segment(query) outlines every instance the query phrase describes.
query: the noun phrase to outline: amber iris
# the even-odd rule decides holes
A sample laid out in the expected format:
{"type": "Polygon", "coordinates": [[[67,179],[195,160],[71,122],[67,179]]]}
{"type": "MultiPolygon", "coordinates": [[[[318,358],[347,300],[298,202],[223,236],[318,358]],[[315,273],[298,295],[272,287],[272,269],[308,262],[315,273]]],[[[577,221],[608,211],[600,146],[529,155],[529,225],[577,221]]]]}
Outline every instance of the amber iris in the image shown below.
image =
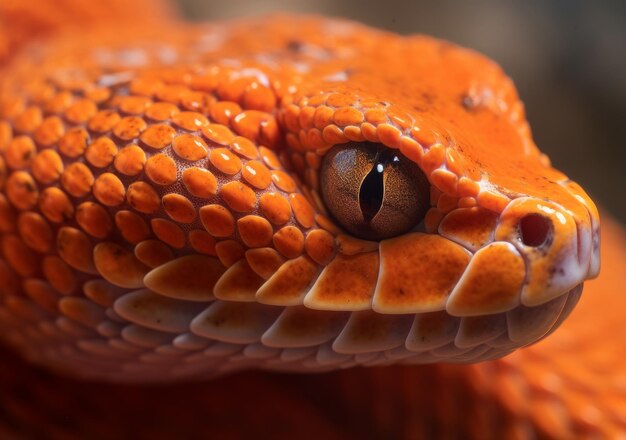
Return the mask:
{"type": "Polygon", "coordinates": [[[357,237],[372,240],[380,240],[404,233],[415,227],[423,218],[429,203],[429,183],[424,174],[416,164],[405,157],[398,151],[381,144],[362,142],[334,146],[325,156],[322,165],[320,179],[323,200],[335,220],[349,232],[357,237]]]}

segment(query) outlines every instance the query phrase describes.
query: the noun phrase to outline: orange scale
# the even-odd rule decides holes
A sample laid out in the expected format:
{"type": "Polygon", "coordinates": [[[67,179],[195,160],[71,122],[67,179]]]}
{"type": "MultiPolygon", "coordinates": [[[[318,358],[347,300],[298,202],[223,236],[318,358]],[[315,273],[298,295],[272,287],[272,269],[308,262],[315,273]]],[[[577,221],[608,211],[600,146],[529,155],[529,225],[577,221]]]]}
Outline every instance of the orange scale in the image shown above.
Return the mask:
{"type": "Polygon", "coordinates": [[[309,147],[309,148],[320,149],[329,147],[328,143],[324,139],[321,131],[317,128],[313,128],[308,130],[306,134],[306,141],[305,145],[309,147]]]}
{"type": "Polygon", "coordinates": [[[99,133],[103,133],[112,130],[115,126],[121,119],[120,115],[114,110],[106,109],[108,110],[102,110],[96,113],[89,121],[88,126],[89,130],[99,133]]]}
{"type": "Polygon", "coordinates": [[[392,105],[392,106],[387,107],[386,112],[392,123],[396,126],[403,130],[409,129],[413,126],[414,122],[413,118],[408,114],[401,110],[397,107],[392,105]]]}
{"type": "Polygon", "coordinates": [[[200,113],[196,112],[186,111],[182,111],[172,116],[172,123],[186,130],[192,131],[196,131],[207,125],[209,122],[206,116],[200,113]]]}
{"type": "Polygon", "coordinates": [[[83,154],[88,145],[89,135],[85,129],[81,127],[75,127],[68,130],[60,140],[58,149],[64,155],[71,158],[75,158],[83,154]]]}
{"type": "Polygon", "coordinates": [[[482,208],[476,207],[472,208],[462,208],[456,209],[448,213],[443,219],[439,225],[439,233],[443,236],[448,238],[464,246],[472,251],[476,251],[492,240],[498,219],[498,214],[482,208]]]}
{"type": "Polygon", "coordinates": [[[119,110],[128,114],[135,115],[141,115],[149,108],[152,103],[151,99],[144,96],[125,96],[120,99],[119,105],[119,110]]]}
{"type": "Polygon", "coordinates": [[[36,148],[34,143],[30,137],[26,136],[16,136],[9,144],[4,153],[4,158],[8,167],[15,169],[19,169],[28,167],[36,153],[36,148]]]}
{"type": "Polygon", "coordinates": [[[155,268],[161,266],[174,259],[174,253],[164,242],[152,239],[150,240],[146,240],[139,243],[135,246],[134,252],[139,261],[140,261],[151,268],[155,268]]]}
{"type": "Polygon", "coordinates": [[[120,179],[114,173],[103,173],[96,178],[93,185],[92,191],[96,199],[103,204],[107,206],[118,206],[125,200],[126,190],[120,179]]]}
{"type": "Polygon", "coordinates": [[[481,191],[476,198],[478,205],[487,209],[491,210],[495,212],[502,212],[506,208],[510,201],[510,199],[503,195],[495,192],[489,191],[481,191]]]}
{"type": "Polygon", "coordinates": [[[277,99],[274,92],[269,88],[259,84],[258,82],[254,82],[246,87],[244,94],[241,100],[244,108],[267,112],[271,112],[275,108],[277,99]]]}
{"type": "Polygon", "coordinates": [[[259,151],[254,143],[248,139],[244,137],[240,136],[235,136],[229,144],[231,149],[241,156],[242,156],[248,159],[256,159],[259,155],[259,151]]]}
{"type": "Polygon", "coordinates": [[[260,197],[259,206],[262,214],[271,222],[277,225],[281,225],[287,222],[291,217],[291,206],[287,198],[280,194],[271,192],[272,193],[265,193],[260,197]]]}
{"type": "Polygon", "coordinates": [[[287,258],[295,258],[300,255],[301,255],[304,249],[304,236],[302,232],[299,228],[290,225],[282,228],[275,233],[273,237],[273,242],[274,246],[281,254],[287,258]]]}
{"type": "Polygon", "coordinates": [[[59,256],[69,265],[74,268],[83,272],[92,274],[96,274],[93,258],[93,247],[89,238],[85,233],[78,229],[70,227],[63,227],[57,232],[56,245],[59,256]]]}
{"type": "Polygon", "coordinates": [[[300,107],[294,104],[289,104],[283,111],[282,115],[283,119],[283,123],[287,131],[294,132],[300,130],[299,119],[300,107]]]}
{"type": "Polygon", "coordinates": [[[228,209],[220,205],[213,204],[211,205],[206,205],[199,209],[200,220],[207,231],[214,237],[227,237],[232,235],[235,230],[235,221],[233,216],[228,209]]]}
{"type": "Polygon", "coordinates": [[[244,258],[245,253],[245,249],[238,241],[232,240],[225,240],[219,242],[215,245],[215,249],[217,256],[222,264],[227,267],[231,267],[237,262],[244,258]]]}
{"type": "Polygon", "coordinates": [[[366,121],[374,125],[382,124],[383,123],[387,123],[388,121],[387,113],[383,110],[379,108],[374,108],[366,111],[364,116],[366,121]]]}
{"type": "Polygon", "coordinates": [[[367,141],[376,143],[381,142],[378,132],[377,127],[372,124],[368,122],[361,123],[361,131],[363,135],[367,141]]]}
{"type": "Polygon", "coordinates": [[[29,173],[22,171],[14,171],[7,179],[5,188],[6,194],[10,202],[17,208],[21,210],[28,210],[33,208],[37,202],[39,195],[39,191],[35,182],[29,173]]]}
{"type": "Polygon", "coordinates": [[[323,229],[315,229],[308,233],[305,240],[305,249],[308,255],[316,262],[321,265],[326,265],[333,259],[336,249],[335,237],[323,229]]]}
{"type": "Polygon", "coordinates": [[[424,152],[421,146],[418,142],[413,139],[406,136],[403,136],[400,141],[400,149],[401,153],[409,159],[418,164],[422,163],[424,152]]]}
{"type": "Polygon", "coordinates": [[[257,290],[263,284],[264,280],[251,269],[246,260],[240,259],[230,267],[221,277],[215,285],[213,292],[216,298],[228,301],[254,301],[257,290]]]}
{"type": "Polygon", "coordinates": [[[364,116],[362,112],[357,109],[353,107],[343,107],[336,109],[333,115],[333,122],[339,126],[357,125],[363,122],[364,116]]]}
{"type": "Polygon", "coordinates": [[[313,122],[316,110],[316,108],[311,106],[305,106],[300,109],[298,123],[299,129],[309,129],[313,127],[313,122]]]}
{"type": "Polygon", "coordinates": [[[76,220],[79,226],[89,234],[100,239],[104,238],[112,231],[113,223],[111,218],[106,209],[101,205],[95,202],[87,201],[78,206],[76,210],[76,220]]]}
{"type": "Polygon", "coordinates": [[[354,126],[350,125],[352,126],[346,126],[343,130],[344,134],[348,140],[355,142],[361,142],[365,141],[365,137],[363,135],[359,126],[354,126]]]}
{"type": "Polygon", "coordinates": [[[39,199],[38,206],[43,215],[49,220],[56,223],[71,220],[74,215],[74,207],[68,196],[61,189],[54,187],[50,187],[43,190],[39,199]]]}
{"type": "Polygon", "coordinates": [[[202,128],[202,133],[208,140],[220,145],[229,145],[235,138],[235,136],[229,128],[223,125],[217,124],[209,124],[202,128]]]}
{"type": "MultiPolygon", "coordinates": [[[[335,112],[335,110],[327,106],[320,106],[315,109],[315,112],[313,118],[313,126],[321,130],[325,127],[332,123],[335,112]]],[[[295,131],[301,127],[296,127],[295,131]]]]}
{"type": "Polygon", "coordinates": [[[117,286],[127,288],[139,288],[143,287],[143,279],[150,269],[135,257],[135,255],[116,243],[108,242],[103,242],[96,245],[93,252],[94,262],[97,269],[100,274],[104,279],[117,286]]]}
{"type": "Polygon", "coordinates": [[[429,148],[434,145],[437,141],[437,137],[436,133],[431,130],[424,130],[416,126],[411,129],[411,136],[419,143],[425,148],[429,148]]]}
{"type": "Polygon", "coordinates": [[[337,108],[342,107],[347,107],[355,105],[355,96],[351,94],[338,92],[339,93],[332,93],[327,97],[326,101],[326,105],[337,108]]]}
{"type": "Polygon", "coordinates": [[[260,130],[259,142],[268,146],[272,148],[275,148],[280,145],[282,138],[282,134],[276,118],[272,116],[272,118],[268,120],[260,125],[261,131],[260,130]]]}
{"type": "Polygon", "coordinates": [[[102,168],[109,166],[117,153],[118,149],[114,142],[109,138],[103,136],[92,142],[87,148],[85,153],[85,157],[88,162],[95,167],[102,168]]]}
{"type": "Polygon", "coordinates": [[[211,120],[217,123],[225,126],[229,125],[232,118],[242,112],[241,108],[238,103],[233,102],[225,101],[221,101],[216,103],[211,107],[210,112],[210,116],[211,120]]]}
{"type": "Polygon", "coordinates": [[[145,182],[139,181],[129,185],[126,198],[130,206],[140,212],[148,214],[156,213],[161,208],[161,201],[159,195],[151,185],[145,182]]]}
{"type": "Polygon", "coordinates": [[[348,141],[348,139],[341,128],[340,128],[335,125],[329,125],[324,127],[322,131],[322,135],[324,139],[328,144],[332,145],[344,143],[348,141]]]}
{"type": "Polygon", "coordinates": [[[164,154],[160,153],[151,157],[146,161],[144,169],[147,177],[154,183],[160,185],[170,185],[176,182],[177,178],[177,167],[175,161],[170,157],[164,154]]]}
{"type": "Polygon", "coordinates": [[[39,107],[29,107],[21,113],[14,119],[13,124],[14,127],[17,132],[26,133],[32,133],[42,122],[43,118],[42,113],[39,107]]]}
{"type": "Polygon", "coordinates": [[[523,258],[511,243],[497,242],[478,250],[471,260],[464,274],[458,282],[447,301],[446,309],[452,316],[474,316],[499,313],[510,310],[519,305],[522,285],[526,276],[526,268],[523,258]]]}
{"type": "Polygon", "coordinates": [[[11,234],[12,235],[5,235],[0,239],[2,240],[1,247],[3,258],[16,273],[23,277],[33,277],[39,270],[39,257],[35,252],[25,245],[21,239],[15,235],[11,234]]]}
{"type": "Polygon", "coordinates": [[[303,227],[308,228],[312,227],[314,224],[314,211],[312,207],[306,198],[301,194],[295,193],[289,194],[289,200],[296,219],[303,227]]]}
{"type": "Polygon", "coordinates": [[[273,169],[277,169],[282,168],[282,165],[274,152],[266,147],[261,146],[258,150],[264,162],[269,168],[273,169]]]}
{"type": "Polygon", "coordinates": [[[92,101],[88,99],[81,99],[76,101],[66,108],[64,115],[67,120],[74,124],[85,123],[95,115],[98,110],[96,104],[92,101]]]}
{"type": "Polygon", "coordinates": [[[115,126],[112,132],[119,138],[128,141],[138,137],[147,128],[147,124],[142,118],[135,116],[128,116],[121,119],[115,126]]]}
{"type": "Polygon", "coordinates": [[[287,261],[258,289],[256,296],[256,300],[261,303],[265,304],[290,306],[302,304],[303,299],[310,286],[319,272],[319,266],[304,255],[287,261]]]}
{"type": "Polygon", "coordinates": [[[219,84],[216,90],[216,94],[220,97],[220,100],[227,101],[240,102],[244,94],[246,88],[257,81],[253,77],[240,77],[236,78],[228,77],[219,84]]]}
{"type": "MultiPolygon", "coordinates": [[[[56,116],[51,116],[44,119],[41,125],[34,131],[34,138],[38,145],[48,147],[53,145],[58,142],[65,132],[65,127],[61,119],[56,116]]],[[[2,144],[0,141],[0,148],[2,144]]]]}
{"type": "Polygon", "coordinates": [[[460,177],[458,184],[458,190],[459,196],[464,197],[476,197],[480,191],[480,185],[476,182],[466,177],[460,177]]]}
{"type": "Polygon", "coordinates": [[[182,159],[190,161],[197,161],[207,156],[208,148],[207,144],[198,136],[190,134],[183,134],[174,138],[172,145],[175,152],[182,159]]]}
{"type": "Polygon", "coordinates": [[[379,270],[379,252],[369,252],[351,256],[337,255],[322,272],[304,299],[304,306],[319,310],[366,310],[370,308],[379,270]]]}
{"type": "Polygon", "coordinates": [[[251,212],[256,206],[256,194],[249,186],[237,181],[233,181],[223,185],[220,191],[220,194],[222,198],[230,208],[237,212],[251,212]]]}
{"type": "Polygon", "coordinates": [[[211,94],[198,91],[194,91],[190,90],[182,93],[180,97],[180,101],[181,105],[184,109],[192,111],[196,111],[204,114],[208,113],[211,107],[218,100],[211,94]]]}
{"type": "Polygon", "coordinates": [[[188,239],[190,244],[195,251],[204,254],[216,256],[216,252],[215,248],[216,242],[214,238],[210,234],[205,231],[199,230],[193,230],[188,233],[188,239]]]}
{"type": "Polygon", "coordinates": [[[163,207],[167,214],[175,221],[182,223],[192,223],[196,218],[196,212],[193,203],[188,199],[182,195],[174,193],[166,194],[162,199],[163,207]]]}
{"type": "Polygon", "coordinates": [[[231,124],[235,132],[253,141],[257,141],[261,140],[262,127],[270,125],[270,121],[275,121],[273,116],[268,113],[255,110],[246,110],[233,117],[231,124]]]}
{"type": "Polygon", "coordinates": [[[193,167],[185,169],[183,173],[182,178],[184,186],[191,195],[200,198],[210,198],[216,195],[218,184],[216,177],[209,171],[202,168],[193,167]]]}
{"type": "Polygon", "coordinates": [[[75,197],[82,197],[86,195],[90,192],[95,180],[92,172],[84,163],[78,162],[73,162],[64,171],[61,176],[61,185],[69,194],[75,197]]]}
{"type": "Polygon", "coordinates": [[[42,263],[42,271],[45,278],[52,286],[56,290],[60,293],[67,295],[72,293],[76,288],[77,282],[74,270],[65,263],[62,259],[57,256],[47,256],[42,263]]]}
{"type": "Polygon", "coordinates": [[[114,159],[114,168],[120,173],[129,176],[134,176],[138,174],[143,170],[146,160],[146,156],[144,150],[136,145],[132,144],[121,149],[114,159]]]}
{"type": "Polygon", "coordinates": [[[262,217],[255,215],[248,215],[237,220],[237,228],[242,241],[249,247],[264,247],[272,242],[273,229],[269,221],[262,217]]]}
{"type": "Polygon", "coordinates": [[[425,174],[429,175],[433,171],[438,168],[443,164],[445,160],[446,150],[444,146],[440,144],[435,144],[425,151],[425,153],[422,159],[421,166],[425,174]]]}
{"type": "Polygon", "coordinates": [[[175,105],[168,102],[156,102],[151,105],[145,112],[145,116],[151,119],[158,121],[163,121],[171,119],[175,115],[180,112],[180,109],[175,105]]]}
{"type": "Polygon", "coordinates": [[[151,219],[151,226],[155,235],[161,240],[174,248],[181,249],[185,244],[185,234],[179,226],[168,220],[159,218],[151,219]]]}
{"type": "Polygon", "coordinates": [[[458,199],[458,207],[461,208],[469,208],[473,207],[477,205],[476,199],[473,197],[463,197],[458,199]]]}
{"type": "Polygon", "coordinates": [[[245,254],[245,258],[252,270],[264,279],[268,279],[285,263],[285,259],[275,250],[269,247],[261,248],[247,250],[245,254]]]}
{"type": "Polygon", "coordinates": [[[447,170],[439,168],[433,171],[430,176],[430,182],[434,185],[447,195],[454,196],[458,193],[458,179],[457,175],[447,170]]]}
{"type": "Polygon", "coordinates": [[[393,125],[386,123],[384,123],[377,126],[377,135],[381,142],[390,147],[395,148],[400,148],[402,144],[402,140],[401,138],[402,134],[401,130],[393,125]]]}
{"type": "Polygon", "coordinates": [[[230,175],[238,174],[241,169],[242,165],[241,160],[230,151],[225,148],[218,148],[211,150],[209,157],[210,163],[219,171],[225,174],[230,175]]]}
{"type": "Polygon", "coordinates": [[[471,255],[469,251],[445,238],[436,235],[420,233],[411,233],[380,242],[380,257],[381,261],[380,272],[373,300],[373,310],[382,313],[407,313],[430,312],[444,309],[449,294],[457,283],[469,262],[471,255]]]}
{"type": "Polygon", "coordinates": [[[157,149],[162,149],[169,145],[173,141],[176,134],[176,130],[170,126],[165,124],[156,124],[151,126],[142,133],[140,139],[143,143],[152,148],[157,149]]]}
{"type": "Polygon", "coordinates": [[[271,184],[272,180],[270,172],[264,165],[257,161],[252,160],[246,163],[244,167],[243,166],[242,176],[247,182],[258,189],[265,189],[271,184]]]}
{"type": "Polygon", "coordinates": [[[148,238],[150,234],[150,229],[144,220],[137,214],[131,211],[125,210],[120,210],[115,215],[115,223],[125,240],[133,244],[140,242],[148,238]]]}
{"type": "Polygon", "coordinates": [[[25,212],[20,215],[17,222],[17,229],[24,243],[30,248],[40,253],[46,253],[51,250],[53,241],[52,229],[46,220],[40,215],[34,212],[25,212]]]}

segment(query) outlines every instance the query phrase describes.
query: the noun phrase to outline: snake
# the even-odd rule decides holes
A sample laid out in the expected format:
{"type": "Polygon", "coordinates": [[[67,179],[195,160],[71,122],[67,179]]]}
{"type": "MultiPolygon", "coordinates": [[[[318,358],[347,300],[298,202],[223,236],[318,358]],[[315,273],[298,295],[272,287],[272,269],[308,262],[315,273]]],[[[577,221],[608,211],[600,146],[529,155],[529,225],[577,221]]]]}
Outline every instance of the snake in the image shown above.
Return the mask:
{"type": "MultiPolygon", "coordinates": [[[[496,63],[474,52],[428,36],[400,36],[346,20],[286,15],[196,25],[174,20],[164,5],[131,11],[114,1],[117,23],[76,7],[72,1],[60,23],[82,23],[82,29],[53,30],[37,42],[32,33],[8,34],[0,78],[0,336],[3,345],[0,432],[7,438],[245,438],[260,430],[273,438],[574,438],[618,438],[626,433],[626,379],[621,349],[626,338],[620,318],[624,281],[591,285],[588,303],[568,319],[580,299],[584,282],[597,277],[600,269],[600,221],[597,206],[579,185],[555,168],[534,143],[514,84],[496,63]]],[[[608,220],[611,241],[603,246],[608,274],[617,280],[625,242],[618,226],[608,220]]],[[[20,16],[31,6],[11,5],[2,14],[20,16]]]]}

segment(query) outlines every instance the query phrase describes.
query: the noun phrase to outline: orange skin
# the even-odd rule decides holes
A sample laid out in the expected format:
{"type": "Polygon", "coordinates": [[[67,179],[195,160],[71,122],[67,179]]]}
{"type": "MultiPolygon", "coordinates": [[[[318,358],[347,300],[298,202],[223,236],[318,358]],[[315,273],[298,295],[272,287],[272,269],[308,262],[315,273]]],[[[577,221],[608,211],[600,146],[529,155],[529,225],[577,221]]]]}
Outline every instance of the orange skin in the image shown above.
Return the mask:
{"type": "MultiPolygon", "coordinates": [[[[114,98],[119,112],[98,112],[97,104],[107,101],[115,87],[92,85],[101,67],[88,55],[92,46],[124,47],[125,32],[139,40],[157,39],[158,29],[120,30],[117,36],[94,34],[89,42],[58,39],[41,59],[19,56],[4,72],[0,141],[9,174],[3,201],[4,260],[0,276],[13,299],[6,304],[16,313],[25,312],[20,295],[21,280],[35,276],[32,268],[53,244],[49,223],[59,223],[72,216],[80,227],[55,228],[58,258],[45,257],[45,281],[64,294],[72,293],[77,273],[99,273],[112,283],[128,289],[140,287],[148,268],[160,267],[188,243],[199,254],[217,255],[222,265],[236,268],[214,295],[237,301],[233,282],[271,277],[291,257],[299,272],[316,274],[316,265],[326,266],[336,254],[378,256],[377,245],[342,235],[310,194],[316,187],[316,153],[334,144],[367,139],[395,148],[419,164],[434,186],[425,230],[455,235],[454,221],[441,222],[450,211],[474,207],[498,214],[507,209],[495,234],[506,240],[511,233],[509,224],[528,213],[530,203],[508,204],[519,195],[540,197],[566,219],[556,226],[554,251],[546,259],[528,254],[533,276],[521,296],[523,305],[541,304],[555,296],[545,290],[552,262],[572,253],[570,237],[574,223],[590,237],[580,258],[592,277],[599,219],[592,202],[576,184],[558,184],[565,176],[552,169],[531,141],[519,101],[509,80],[488,60],[421,36],[405,46],[393,35],[358,28],[330,43],[321,40],[324,21],[304,18],[290,27],[282,17],[259,24],[243,22],[230,25],[232,36],[217,53],[200,54],[190,48],[203,30],[173,31],[169,39],[186,62],[211,63],[235,52],[246,68],[268,69],[267,64],[256,64],[252,55],[263,49],[284,65],[270,72],[272,91],[247,77],[218,83],[235,70],[225,64],[215,74],[191,76],[184,67],[157,68],[159,52],[151,52],[130,88],[133,96],[114,98]],[[32,71],[59,72],[80,62],[87,76],[59,76],[58,89],[83,89],[87,99],[65,103],[63,92],[54,97],[36,77],[24,90],[48,114],[60,113],[75,129],[68,130],[55,118],[42,119],[38,106],[27,108],[15,90],[32,71]],[[167,155],[126,143],[136,139],[156,151],[170,144],[177,157],[192,162],[208,157],[211,168],[230,176],[241,172],[242,181],[220,182],[221,201],[195,209],[188,197],[213,197],[217,188],[214,175],[192,166],[181,172],[185,192],[163,194],[154,187],[175,183],[177,164],[167,155]],[[349,48],[357,43],[364,57],[312,64],[309,72],[299,73],[296,62],[325,55],[302,53],[291,41],[295,27],[305,44],[349,48]],[[26,133],[39,145],[54,145],[64,158],[84,157],[84,161],[63,161],[55,151],[37,152],[29,138],[13,139],[12,131],[26,133]],[[122,142],[85,142],[85,125],[92,132],[110,132],[122,142]],[[280,161],[291,161],[303,194],[294,191],[290,176],[280,170],[280,161]],[[254,194],[272,182],[290,196],[259,197],[254,194]],[[448,65],[455,66],[418,82],[411,81],[413,73],[448,65]],[[156,121],[170,119],[177,128],[198,133],[185,134],[141,117],[156,121]],[[198,219],[204,227],[187,233],[179,226],[198,219]],[[291,214],[296,221],[275,233],[272,224],[284,224],[291,214]],[[255,248],[242,266],[240,259],[245,248],[255,248]],[[490,186],[477,185],[480,176],[489,176],[490,186]],[[252,27],[262,38],[244,38],[252,27]],[[102,240],[113,233],[122,235],[120,241],[102,240]],[[29,190],[36,181],[45,197],[29,190]],[[382,100],[394,103],[381,111],[377,104],[382,100]],[[89,194],[94,197],[80,205],[73,202],[89,194]],[[230,148],[207,148],[207,140],[230,148]],[[124,207],[113,216],[104,207],[124,207]],[[134,254],[125,251],[125,242],[135,245],[134,254]],[[236,229],[239,239],[222,240],[236,229]],[[213,89],[222,101],[201,92],[213,89]],[[166,88],[162,82],[192,85],[166,88]],[[136,181],[127,179],[144,171],[146,176],[136,181]],[[271,116],[279,99],[278,120],[271,116]],[[93,173],[107,165],[112,172],[93,173]],[[152,216],[162,208],[168,217],[152,216]],[[166,103],[174,100],[186,111],[166,103]],[[15,211],[23,211],[16,226],[15,211]],[[410,58],[410,70],[401,62],[410,58]],[[153,104],[154,95],[164,103],[153,104]]],[[[242,437],[259,430],[285,439],[306,425],[306,435],[414,438],[419,436],[521,438],[534,434],[545,438],[614,437],[626,429],[626,406],[620,355],[613,349],[626,339],[626,335],[603,309],[620,310],[623,282],[619,277],[618,261],[623,261],[624,238],[610,222],[603,249],[605,266],[602,278],[586,289],[582,305],[559,331],[539,344],[499,360],[468,366],[396,367],[342,371],[315,377],[244,373],[200,386],[170,386],[156,389],[80,384],[5,362],[2,366],[2,402],[10,417],[1,420],[0,430],[29,438],[56,431],[64,437],[133,435],[151,437],[186,434],[242,437]],[[164,398],[186,401],[174,410],[163,406],[137,414],[133,409],[164,398]],[[73,413],[70,424],[62,423],[55,412],[73,413]],[[248,421],[245,432],[232,431],[240,425],[231,416],[248,421]],[[281,407],[290,408],[284,417],[273,411],[281,407]]],[[[184,284],[186,299],[198,300],[222,276],[223,267],[195,257],[145,277],[145,284],[182,300],[179,287],[184,284]]],[[[323,309],[357,310],[353,304],[370,304],[371,294],[363,299],[363,291],[345,287],[339,299],[319,293],[307,301],[323,309]]],[[[279,305],[295,304],[297,280],[287,277],[256,293],[257,302],[279,305]]],[[[72,297],[59,302],[62,313],[88,327],[94,311],[72,297]]],[[[484,311],[495,304],[489,295],[477,301],[460,294],[453,305],[457,311],[484,311]]],[[[378,311],[407,308],[387,287],[373,302],[378,311]]],[[[512,298],[497,307],[508,307],[520,300],[516,274],[501,278],[512,298]]],[[[397,262],[401,252],[391,245],[381,251],[385,264],[397,262]]],[[[436,289],[426,303],[419,297],[410,307],[429,307],[443,298],[436,289]]],[[[494,250],[488,258],[509,261],[510,253],[494,250]]],[[[112,57],[106,68],[122,68],[123,62],[112,57]]],[[[448,259],[452,253],[437,244],[432,246],[448,259]]],[[[414,245],[418,242],[409,237],[396,243],[414,245]]],[[[369,256],[355,263],[363,269],[369,256]]]]}

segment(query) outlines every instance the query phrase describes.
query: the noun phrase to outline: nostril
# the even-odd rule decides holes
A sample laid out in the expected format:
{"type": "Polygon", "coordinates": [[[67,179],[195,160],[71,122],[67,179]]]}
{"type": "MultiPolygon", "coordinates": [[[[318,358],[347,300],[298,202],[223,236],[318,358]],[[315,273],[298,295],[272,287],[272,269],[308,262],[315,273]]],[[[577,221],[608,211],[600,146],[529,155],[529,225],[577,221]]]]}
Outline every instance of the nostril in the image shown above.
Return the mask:
{"type": "Polygon", "coordinates": [[[547,242],[551,233],[552,225],[549,219],[539,214],[528,214],[521,219],[519,223],[519,230],[522,243],[527,246],[536,247],[540,246],[547,242]]]}

